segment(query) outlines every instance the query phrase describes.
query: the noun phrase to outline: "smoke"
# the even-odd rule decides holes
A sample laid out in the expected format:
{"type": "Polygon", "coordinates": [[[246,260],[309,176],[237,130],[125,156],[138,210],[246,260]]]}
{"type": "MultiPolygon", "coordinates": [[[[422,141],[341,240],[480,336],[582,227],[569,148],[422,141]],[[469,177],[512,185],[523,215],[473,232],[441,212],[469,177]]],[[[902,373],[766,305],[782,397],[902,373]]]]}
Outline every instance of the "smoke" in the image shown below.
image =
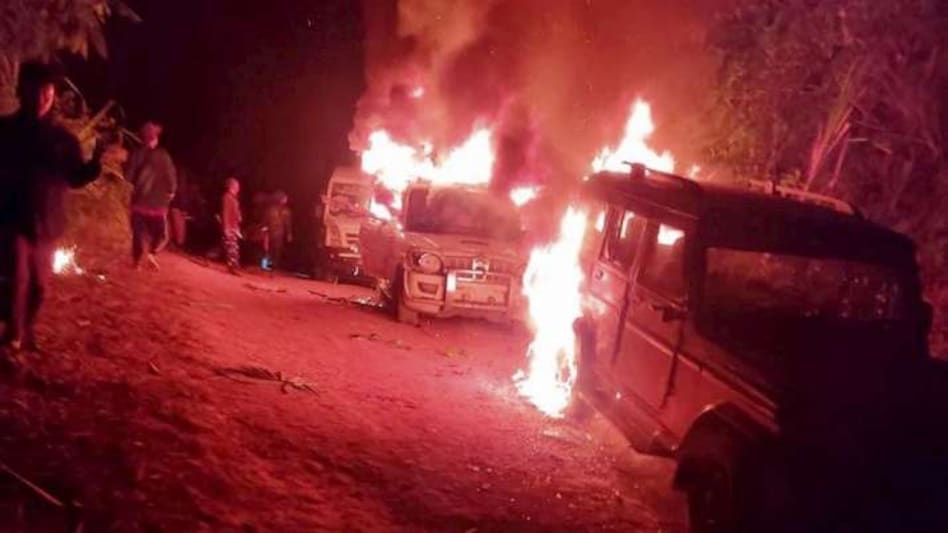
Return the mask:
{"type": "Polygon", "coordinates": [[[491,125],[497,154],[493,184],[501,189],[515,183],[542,181],[556,188],[575,182],[586,172],[596,151],[619,140],[633,100],[641,96],[652,102],[658,129],[655,139],[658,148],[670,148],[685,161],[694,154],[691,127],[701,107],[705,82],[714,64],[704,48],[705,21],[724,0],[455,0],[364,0],[367,33],[366,62],[368,89],[359,104],[350,143],[353,149],[361,152],[372,129],[385,128],[401,142],[431,141],[436,149],[447,149],[463,141],[478,126],[491,125]]]}

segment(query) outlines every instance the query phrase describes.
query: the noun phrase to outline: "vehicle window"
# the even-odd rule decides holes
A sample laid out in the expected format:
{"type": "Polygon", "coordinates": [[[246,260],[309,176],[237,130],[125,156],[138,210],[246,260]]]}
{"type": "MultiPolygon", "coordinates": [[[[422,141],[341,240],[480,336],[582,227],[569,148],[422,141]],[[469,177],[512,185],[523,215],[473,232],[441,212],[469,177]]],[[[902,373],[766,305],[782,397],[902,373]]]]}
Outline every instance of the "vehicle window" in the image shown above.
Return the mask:
{"type": "Polygon", "coordinates": [[[891,320],[899,318],[902,313],[903,292],[895,274],[884,266],[830,258],[814,258],[761,252],[716,248],[708,249],[704,292],[704,307],[711,313],[730,316],[765,315],[777,315],[789,318],[828,318],[860,321],[891,320]]]}
{"type": "Polygon", "coordinates": [[[357,184],[339,183],[332,184],[329,196],[329,213],[334,216],[359,216],[364,215],[371,197],[371,190],[369,187],[357,184]]]}
{"type": "Polygon", "coordinates": [[[635,214],[627,210],[615,210],[612,222],[607,229],[608,232],[603,251],[603,257],[624,270],[631,268],[640,241],[643,228],[643,224],[637,224],[635,214]]]}
{"type": "Polygon", "coordinates": [[[684,275],[684,260],[685,234],[682,230],[662,224],[656,230],[648,233],[653,241],[648,248],[647,253],[638,282],[644,286],[674,300],[683,300],[687,293],[684,275]]]}
{"type": "Polygon", "coordinates": [[[408,199],[406,210],[406,230],[414,232],[435,234],[458,235],[475,238],[515,241],[521,237],[522,230],[519,214],[514,205],[505,198],[501,199],[485,191],[457,188],[444,188],[412,191],[408,199]]]}

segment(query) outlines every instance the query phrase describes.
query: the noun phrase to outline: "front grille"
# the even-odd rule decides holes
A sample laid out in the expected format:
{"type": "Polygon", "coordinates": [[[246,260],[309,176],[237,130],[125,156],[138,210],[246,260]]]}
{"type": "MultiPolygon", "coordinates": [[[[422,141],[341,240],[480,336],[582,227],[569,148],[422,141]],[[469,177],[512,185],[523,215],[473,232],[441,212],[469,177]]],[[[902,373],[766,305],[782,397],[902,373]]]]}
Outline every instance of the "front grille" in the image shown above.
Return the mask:
{"type": "Polygon", "coordinates": [[[449,256],[444,259],[445,268],[448,270],[471,270],[473,266],[473,258],[469,258],[453,256],[449,256]]]}
{"type": "Polygon", "coordinates": [[[511,261],[487,258],[483,259],[471,257],[453,256],[447,256],[444,261],[446,270],[465,271],[483,271],[488,273],[509,275],[515,273],[516,265],[511,261]],[[482,267],[482,263],[486,268],[482,267]]]}
{"type": "Polygon", "coordinates": [[[497,284],[502,285],[507,283],[509,278],[503,275],[493,274],[484,274],[464,272],[462,273],[458,273],[457,280],[461,282],[471,282],[480,283],[497,284]]]}

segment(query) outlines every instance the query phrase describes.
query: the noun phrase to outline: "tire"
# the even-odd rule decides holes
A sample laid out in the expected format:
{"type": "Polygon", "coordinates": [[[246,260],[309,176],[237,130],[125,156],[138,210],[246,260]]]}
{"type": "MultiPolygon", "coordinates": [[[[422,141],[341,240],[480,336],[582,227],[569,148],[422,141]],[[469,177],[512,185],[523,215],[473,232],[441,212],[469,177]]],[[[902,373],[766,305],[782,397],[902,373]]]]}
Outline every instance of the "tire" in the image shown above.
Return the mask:
{"type": "Polygon", "coordinates": [[[766,531],[771,532],[788,531],[787,513],[790,496],[786,486],[785,472],[779,465],[776,457],[762,448],[756,450],[724,428],[716,428],[688,444],[694,455],[686,455],[682,462],[688,462],[689,478],[683,488],[687,497],[690,528],[692,533],[721,533],[766,531]]]}
{"type": "Polygon", "coordinates": [[[737,503],[734,484],[733,471],[730,465],[721,464],[715,461],[709,461],[700,466],[700,473],[686,491],[687,496],[690,531],[694,533],[733,533],[739,531],[739,516],[741,512],[737,503]]]}
{"type": "Polygon", "coordinates": [[[410,309],[405,305],[403,296],[404,286],[404,271],[399,267],[392,282],[392,287],[391,291],[393,295],[396,318],[399,322],[417,327],[420,323],[419,312],[410,309]]]}

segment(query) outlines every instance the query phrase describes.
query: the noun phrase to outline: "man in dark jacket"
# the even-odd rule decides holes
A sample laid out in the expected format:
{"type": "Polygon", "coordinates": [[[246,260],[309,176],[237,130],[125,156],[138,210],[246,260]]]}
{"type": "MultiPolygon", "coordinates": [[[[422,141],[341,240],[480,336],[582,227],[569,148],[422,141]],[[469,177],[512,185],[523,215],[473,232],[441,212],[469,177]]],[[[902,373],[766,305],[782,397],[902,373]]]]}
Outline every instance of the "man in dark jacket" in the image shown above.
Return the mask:
{"type": "Polygon", "coordinates": [[[177,184],[177,174],[175,166],[169,153],[159,145],[161,126],[149,121],[144,124],[141,130],[143,146],[131,154],[126,164],[125,173],[126,178],[133,186],[131,205],[131,222],[133,237],[133,258],[136,268],[140,267],[144,259],[152,268],[157,268],[158,264],[155,256],[165,245],[168,239],[167,220],[170,204],[175,195],[177,184]]]}
{"type": "Polygon", "coordinates": [[[4,334],[4,343],[13,350],[35,349],[34,323],[41,306],[51,272],[55,242],[64,233],[66,221],[64,202],[68,189],[81,187],[95,180],[101,171],[100,159],[102,151],[99,146],[89,163],[83,161],[80,146],[75,136],[53,121],[51,113],[56,97],[56,76],[48,66],[38,63],[25,63],[21,67],[17,91],[20,102],[20,110],[6,122],[0,141],[0,168],[2,199],[0,226],[7,235],[13,258],[12,286],[8,297],[10,318],[4,334]]]}

